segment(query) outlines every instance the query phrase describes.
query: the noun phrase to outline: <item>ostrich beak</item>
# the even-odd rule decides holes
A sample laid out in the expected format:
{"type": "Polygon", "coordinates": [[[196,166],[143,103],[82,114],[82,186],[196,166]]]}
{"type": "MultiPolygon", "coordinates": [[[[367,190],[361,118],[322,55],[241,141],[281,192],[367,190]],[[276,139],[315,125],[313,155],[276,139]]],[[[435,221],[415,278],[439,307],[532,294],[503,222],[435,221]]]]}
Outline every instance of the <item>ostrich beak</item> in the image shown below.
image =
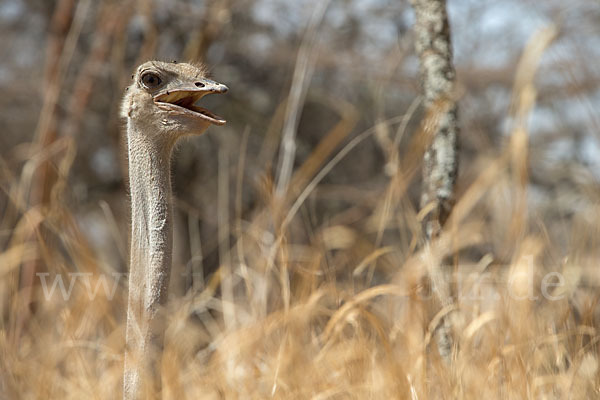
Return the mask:
{"type": "Polygon", "coordinates": [[[205,78],[200,78],[190,82],[180,82],[158,93],[153,98],[158,107],[169,112],[180,115],[188,115],[205,120],[215,125],[223,125],[227,122],[225,119],[200,106],[195,105],[200,99],[209,94],[225,94],[228,90],[227,86],[205,78]]]}

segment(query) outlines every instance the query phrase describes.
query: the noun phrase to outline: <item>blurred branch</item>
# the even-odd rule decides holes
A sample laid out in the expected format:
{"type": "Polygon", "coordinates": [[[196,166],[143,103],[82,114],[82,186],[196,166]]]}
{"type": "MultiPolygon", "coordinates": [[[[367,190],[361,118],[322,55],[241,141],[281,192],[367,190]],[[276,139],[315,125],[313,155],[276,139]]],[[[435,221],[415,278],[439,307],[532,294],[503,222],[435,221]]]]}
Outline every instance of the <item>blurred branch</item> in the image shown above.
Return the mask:
{"type": "Polygon", "coordinates": [[[290,196],[296,196],[300,191],[313,176],[339,144],[351,133],[360,117],[357,108],[351,104],[340,99],[335,99],[331,98],[325,93],[321,93],[319,97],[327,100],[327,103],[338,112],[341,118],[339,122],[332,128],[318,144],[303,164],[297,170],[292,177],[290,185],[290,196]]]}
{"type": "MultiPolygon", "coordinates": [[[[43,107],[39,118],[33,145],[35,154],[41,152],[48,148],[56,139],[56,121],[57,107],[61,88],[67,68],[70,63],[90,5],[90,0],[83,0],[77,4],[75,9],[75,0],[62,0],[57,4],[52,18],[46,58],[44,87],[45,91],[43,107]]],[[[23,263],[20,271],[19,288],[23,292],[22,301],[15,306],[17,310],[13,334],[13,341],[18,342],[22,330],[31,313],[29,309],[32,299],[32,289],[35,273],[41,269],[40,260],[36,258],[23,263]]],[[[27,203],[29,208],[47,204],[49,200],[51,188],[54,180],[51,176],[50,160],[44,160],[37,168],[32,177],[28,188],[24,187],[25,182],[21,180],[20,184],[22,193],[29,189],[29,194],[27,203]]],[[[28,240],[36,243],[36,235],[41,233],[37,229],[28,240]]]]}
{"type": "Polygon", "coordinates": [[[137,65],[148,60],[153,57],[156,52],[158,33],[157,28],[153,20],[153,15],[154,5],[152,4],[152,0],[140,0],[136,2],[138,13],[144,16],[145,22],[146,20],[145,29],[146,29],[143,42],[135,64],[137,65]]]}
{"type": "Polygon", "coordinates": [[[112,37],[115,33],[126,22],[121,16],[125,14],[124,9],[127,5],[115,5],[110,2],[104,2],[98,13],[91,51],[80,69],[74,85],[70,99],[68,101],[69,118],[66,122],[65,131],[65,136],[72,136],[77,135],[78,129],[100,74],[108,56],[112,37]]]}
{"type": "Polygon", "coordinates": [[[516,73],[511,108],[511,114],[514,120],[514,125],[512,129],[509,146],[511,161],[511,169],[515,191],[514,209],[509,233],[511,240],[523,239],[526,233],[525,229],[526,223],[528,174],[529,163],[528,159],[529,153],[528,133],[527,129],[528,119],[535,104],[537,96],[537,90],[534,84],[535,75],[538,69],[543,53],[556,37],[557,33],[555,26],[550,26],[535,33],[530,39],[519,62],[516,73]]]}
{"type": "Polygon", "coordinates": [[[230,20],[230,0],[218,0],[210,3],[206,10],[203,21],[197,24],[199,28],[188,42],[183,53],[184,58],[191,61],[204,60],[207,52],[209,48],[221,32],[224,25],[230,20]]]}
{"type": "Polygon", "coordinates": [[[305,33],[303,41],[298,54],[288,101],[286,104],[286,112],[282,134],[282,138],[279,156],[278,176],[276,186],[276,195],[281,196],[287,188],[292,172],[295,156],[295,152],[296,148],[295,139],[300,113],[312,75],[314,68],[318,36],[318,27],[322,20],[330,0],[323,0],[318,2],[316,7],[313,12],[305,33]]]}

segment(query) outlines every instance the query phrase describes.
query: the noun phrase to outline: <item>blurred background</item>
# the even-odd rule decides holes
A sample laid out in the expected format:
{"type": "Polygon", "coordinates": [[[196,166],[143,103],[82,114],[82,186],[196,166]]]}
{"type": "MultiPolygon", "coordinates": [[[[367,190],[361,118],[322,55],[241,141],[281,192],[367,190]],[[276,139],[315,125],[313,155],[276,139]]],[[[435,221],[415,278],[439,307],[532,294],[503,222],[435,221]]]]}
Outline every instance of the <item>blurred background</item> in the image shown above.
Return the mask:
{"type": "MultiPolygon", "coordinates": [[[[136,65],[148,59],[205,61],[214,79],[227,84],[231,90],[226,97],[215,98],[211,107],[228,120],[227,126],[181,145],[175,156],[174,188],[178,201],[178,226],[199,225],[205,259],[215,261],[216,201],[219,151],[230,168],[235,169],[244,132],[249,136],[244,177],[243,213],[247,213],[264,201],[265,185],[275,176],[286,104],[302,40],[308,43],[308,73],[305,77],[306,95],[293,126],[297,126],[296,166],[301,165],[326,134],[343,119],[345,132],[330,144],[336,147],[374,124],[406,113],[419,95],[418,60],[414,54],[412,30],[414,15],[408,1],[344,0],[327,2],[323,17],[315,16],[316,38],[303,39],[317,2],[264,0],[176,1],[3,0],[0,6],[0,84],[3,94],[0,99],[2,181],[1,210],[12,208],[6,198],[7,188],[37,147],[46,150],[49,163],[33,174],[31,191],[22,199],[31,204],[48,204],[61,160],[72,156],[65,181],[68,189],[59,193],[101,259],[118,271],[127,265],[121,251],[126,240],[128,214],[126,158],[123,143],[123,123],[118,112],[122,94],[136,65]],[[105,213],[109,208],[117,224],[118,244],[105,213]],[[65,138],[73,139],[67,151],[64,144],[51,145],[65,138]]],[[[599,27],[600,10],[594,2],[450,0],[448,4],[460,90],[461,160],[459,187],[469,181],[473,157],[486,152],[498,153],[502,148],[511,127],[510,108],[517,64],[528,40],[540,29],[553,24],[559,34],[543,56],[535,82],[539,100],[528,119],[530,134],[530,200],[552,234],[566,234],[563,223],[579,209],[591,206],[585,194],[596,193],[600,167],[600,146],[598,141],[599,27]]],[[[315,217],[321,219],[343,207],[345,201],[369,203],[374,187],[387,182],[386,167],[391,155],[390,138],[396,134],[382,129],[346,156],[325,178],[322,192],[314,199],[325,203],[315,217]]],[[[177,262],[185,264],[191,257],[188,234],[182,231],[176,241],[180,245],[177,262]]],[[[400,142],[400,147],[419,122],[418,108],[400,142]]],[[[0,238],[4,247],[11,231],[5,225],[0,238]]],[[[568,234],[560,242],[568,244],[568,234]]]]}
{"type": "MultiPolygon", "coordinates": [[[[421,121],[419,61],[415,54],[413,36],[414,13],[408,0],[0,0],[0,247],[5,265],[0,267],[6,287],[25,287],[35,271],[80,271],[82,259],[106,273],[127,271],[128,257],[129,204],[123,120],[119,116],[120,101],[136,66],[149,59],[205,62],[213,79],[230,87],[228,95],[210,98],[209,108],[229,121],[225,127],[212,127],[204,136],[185,140],[175,151],[173,177],[175,200],[175,254],[171,293],[178,297],[203,284],[225,261],[223,250],[263,218],[258,243],[271,244],[273,231],[263,217],[271,209],[281,161],[280,144],[283,131],[295,131],[294,196],[343,149],[350,150],[321,178],[299,210],[287,238],[301,274],[304,263],[312,259],[307,248],[323,253],[318,263],[325,277],[347,280],[358,262],[381,246],[393,246],[366,283],[386,281],[412,255],[422,239],[417,216],[420,185],[417,173],[392,209],[384,202],[386,190],[397,174],[398,160],[410,155],[410,143],[421,121]],[[301,88],[299,97],[293,94],[292,87],[301,88]]],[[[516,240],[533,234],[542,248],[540,257],[550,269],[572,263],[591,266],[578,283],[597,282],[592,267],[598,258],[600,170],[600,6],[590,0],[448,0],[448,6],[457,74],[461,136],[458,198],[467,193],[483,170],[508,149],[524,103],[533,102],[524,116],[527,141],[523,172],[516,178],[507,170],[486,187],[483,203],[470,216],[479,221],[477,245],[456,253],[470,263],[491,252],[496,263],[508,264],[515,260],[516,240]],[[517,74],[530,60],[541,31],[554,35],[526,83],[517,74]],[[514,182],[524,179],[526,205],[517,229],[513,222],[514,182]]],[[[0,290],[4,325],[23,330],[27,322],[19,322],[14,290],[0,290]]],[[[598,310],[596,297],[589,310],[598,310]]]]}

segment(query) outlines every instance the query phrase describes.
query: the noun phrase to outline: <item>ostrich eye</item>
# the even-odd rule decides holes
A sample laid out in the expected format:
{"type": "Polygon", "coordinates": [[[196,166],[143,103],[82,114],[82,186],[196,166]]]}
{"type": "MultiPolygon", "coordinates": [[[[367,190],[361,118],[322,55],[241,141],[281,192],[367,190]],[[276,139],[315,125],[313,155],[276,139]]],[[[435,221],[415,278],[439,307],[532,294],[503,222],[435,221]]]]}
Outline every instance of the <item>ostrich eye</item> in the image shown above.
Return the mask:
{"type": "Polygon", "coordinates": [[[142,75],[141,80],[144,86],[150,89],[154,88],[160,85],[162,81],[161,81],[160,77],[156,74],[151,72],[147,72],[142,75]]]}

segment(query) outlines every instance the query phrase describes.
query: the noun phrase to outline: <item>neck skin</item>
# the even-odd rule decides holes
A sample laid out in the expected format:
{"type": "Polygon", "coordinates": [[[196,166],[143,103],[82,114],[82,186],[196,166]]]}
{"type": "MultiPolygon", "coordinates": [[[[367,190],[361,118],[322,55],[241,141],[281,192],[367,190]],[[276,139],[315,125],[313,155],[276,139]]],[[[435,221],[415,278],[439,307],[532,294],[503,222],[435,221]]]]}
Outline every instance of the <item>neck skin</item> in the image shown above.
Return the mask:
{"type": "Polygon", "coordinates": [[[166,303],[171,265],[172,243],[172,226],[170,161],[173,144],[167,139],[151,135],[142,122],[127,118],[129,170],[132,215],[131,220],[132,227],[131,235],[128,312],[127,317],[125,366],[123,399],[145,399],[160,391],[161,382],[160,365],[164,334],[164,318],[159,308],[166,303]]]}

